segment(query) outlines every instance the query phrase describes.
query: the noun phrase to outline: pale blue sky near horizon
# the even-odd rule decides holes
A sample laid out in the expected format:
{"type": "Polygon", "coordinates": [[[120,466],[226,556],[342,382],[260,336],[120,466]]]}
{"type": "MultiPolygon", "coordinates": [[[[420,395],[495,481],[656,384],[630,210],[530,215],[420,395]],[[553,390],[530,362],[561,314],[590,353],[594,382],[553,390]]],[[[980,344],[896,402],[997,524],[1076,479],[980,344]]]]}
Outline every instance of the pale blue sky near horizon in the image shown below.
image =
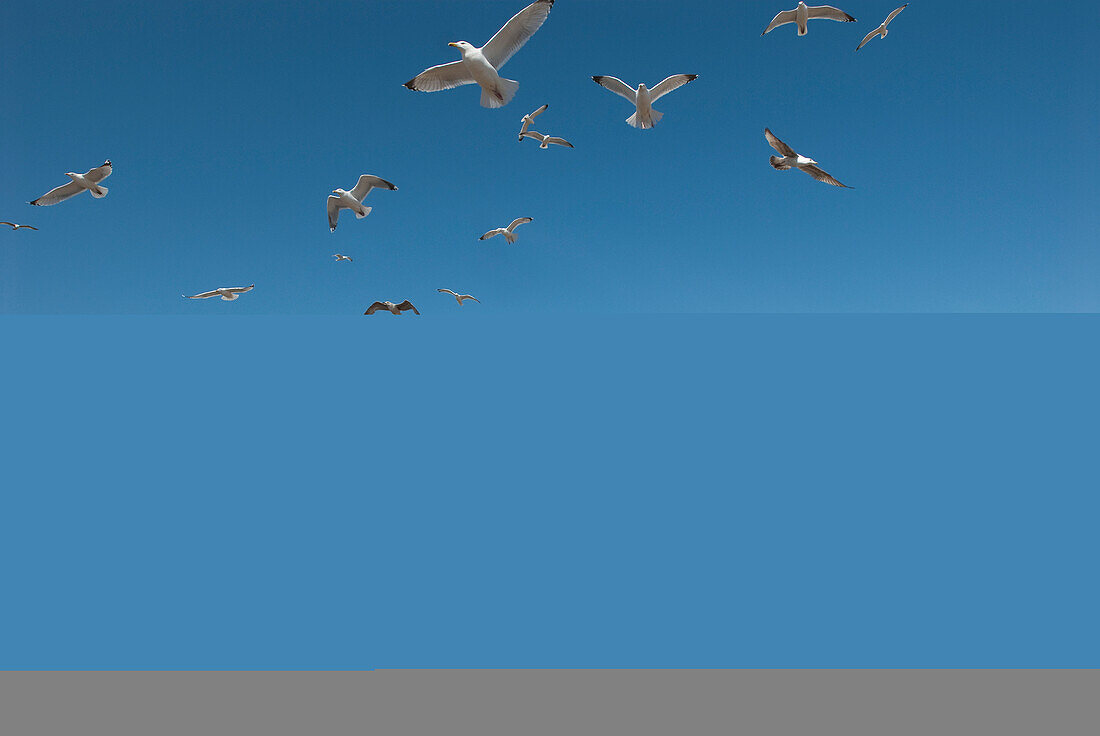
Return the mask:
{"type": "Polygon", "coordinates": [[[890,36],[853,52],[859,40],[895,7],[894,1],[841,3],[859,23],[816,22],[803,39],[790,26],[759,36],[782,2],[558,1],[542,29],[503,70],[522,84],[514,102],[502,110],[484,110],[471,87],[426,95],[401,86],[424,67],[457,58],[447,43],[460,37],[481,44],[524,3],[517,0],[481,2],[71,2],[46,4],[7,3],[0,10],[0,23],[12,30],[0,51],[2,151],[7,173],[0,181],[0,218],[37,225],[40,232],[0,233],[0,311],[5,313],[356,314],[375,299],[412,299],[424,312],[472,317],[495,312],[703,312],[1094,311],[1099,307],[1098,180],[1079,154],[1091,149],[1100,113],[1092,32],[1100,12],[1093,6],[916,0],[892,23],[890,36]],[[651,132],[627,127],[628,104],[590,81],[591,74],[613,74],[635,84],[680,72],[699,73],[700,79],[660,101],[666,118],[651,132]],[[401,191],[371,193],[374,213],[362,222],[345,217],[334,235],[325,226],[324,197],[367,171],[393,180],[401,191]],[[83,197],[42,209],[24,203],[106,158],[116,165],[106,200],[83,197]],[[838,190],[769,166],[765,125],[855,190],[838,190]],[[542,150],[514,139],[521,115],[548,102],[538,127],[573,140],[576,150],[542,150]],[[185,302],[179,294],[252,282],[257,289],[233,304],[185,302]],[[479,234],[523,214],[536,218],[516,245],[476,241],[479,234]],[[462,308],[436,294],[439,287],[474,293],[484,302],[462,308]],[[355,263],[332,263],[334,251],[351,254],[355,263]]]}

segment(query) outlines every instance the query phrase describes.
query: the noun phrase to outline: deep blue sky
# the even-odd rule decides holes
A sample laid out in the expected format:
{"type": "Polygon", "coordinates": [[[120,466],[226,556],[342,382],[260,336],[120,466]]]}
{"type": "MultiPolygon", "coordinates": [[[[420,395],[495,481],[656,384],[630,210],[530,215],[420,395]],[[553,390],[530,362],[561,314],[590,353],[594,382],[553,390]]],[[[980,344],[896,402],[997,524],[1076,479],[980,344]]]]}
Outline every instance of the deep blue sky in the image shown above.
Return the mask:
{"type": "Polygon", "coordinates": [[[544,27],[504,70],[522,85],[515,101],[499,112],[480,108],[473,88],[419,95],[400,86],[424,67],[457,58],[446,42],[462,38],[481,44],[524,2],[60,2],[0,6],[0,26],[9,30],[0,49],[1,218],[38,225],[40,232],[0,233],[0,311],[8,313],[358,313],[373,300],[411,298],[429,315],[459,308],[433,291],[440,286],[477,294],[484,304],[463,307],[463,318],[495,312],[955,311],[1092,311],[1100,307],[1098,177],[1080,154],[1093,148],[1100,111],[1093,36],[1100,14],[1092,5],[916,0],[894,21],[890,36],[853,53],[858,41],[894,7],[894,1],[841,3],[860,23],[816,22],[805,39],[786,26],[761,39],[759,33],[784,2],[620,2],[559,0],[544,27]],[[588,80],[595,73],[654,83],[676,71],[698,73],[701,79],[659,102],[666,117],[654,131],[635,131],[624,124],[630,106],[588,80]],[[401,191],[371,194],[374,213],[365,221],[344,220],[334,235],[325,226],[324,198],[332,188],[351,186],[364,171],[392,179],[401,191]],[[116,164],[105,201],[83,197],[49,208],[30,208],[25,202],[109,157],[116,164]],[[765,125],[854,188],[844,192],[768,166],[765,125]],[[577,150],[543,150],[514,140],[520,116],[544,102],[551,105],[537,127],[573,140],[577,150]],[[258,289],[233,304],[184,302],[180,293],[255,282],[258,289]],[[535,218],[516,245],[477,242],[476,235],[524,214],[535,218]],[[355,256],[354,265],[330,262],[337,250],[355,256]]]}

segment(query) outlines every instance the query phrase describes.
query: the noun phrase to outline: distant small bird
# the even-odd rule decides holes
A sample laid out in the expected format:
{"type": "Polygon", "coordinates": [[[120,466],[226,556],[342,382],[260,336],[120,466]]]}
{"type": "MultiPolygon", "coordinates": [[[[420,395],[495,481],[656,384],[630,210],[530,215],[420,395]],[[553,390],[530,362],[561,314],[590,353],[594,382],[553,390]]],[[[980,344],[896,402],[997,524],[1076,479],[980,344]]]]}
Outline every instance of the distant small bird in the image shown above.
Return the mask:
{"type": "Polygon", "coordinates": [[[192,299],[206,299],[218,296],[225,301],[232,301],[237,299],[240,295],[253,289],[255,284],[245,287],[223,287],[191,296],[185,295],[181,295],[185,298],[192,299]]]}
{"type": "Polygon", "coordinates": [[[421,315],[415,307],[408,299],[398,304],[388,301],[377,301],[368,307],[363,315],[371,315],[380,309],[388,311],[395,315],[400,316],[403,311],[411,310],[417,315],[421,315]]]}
{"type": "Polygon", "coordinates": [[[813,19],[826,19],[841,22],[855,22],[855,18],[843,11],[831,6],[808,6],[800,0],[796,8],[791,10],[782,11],[776,15],[761,35],[765,35],[777,27],[791,23],[796,23],[798,27],[797,36],[806,36],[808,20],[813,19]]]}
{"type": "Polygon", "coordinates": [[[883,39],[888,35],[887,25],[903,10],[907,7],[909,3],[899,7],[890,13],[884,22],[877,28],[865,36],[861,43],[857,47],[856,51],[860,50],[866,44],[877,35],[883,39]]]}
{"type": "Polygon", "coordinates": [[[460,294],[448,289],[437,289],[437,292],[449,294],[455,297],[459,305],[462,306],[464,300],[468,299],[480,303],[478,299],[471,295],[467,294],[460,294]]]}
{"type": "Polygon", "coordinates": [[[498,71],[530,38],[544,24],[555,0],[536,0],[513,16],[483,47],[478,48],[465,41],[452,42],[448,45],[459,50],[463,57],[458,61],[430,67],[404,84],[407,88],[418,91],[433,92],[470,84],[478,84],[482,91],[480,104],[487,108],[499,108],[511,101],[519,87],[518,82],[500,77],[498,71]]]}
{"type": "Polygon", "coordinates": [[[544,104],[533,112],[525,115],[521,120],[522,126],[519,135],[519,142],[522,142],[524,136],[533,120],[548,109],[548,104],[544,104]]]}
{"type": "Polygon", "coordinates": [[[351,257],[338,253],[333,255],[337,262],[341,261],[345,261],[352,262],[353,260],[351,257]]]}
{"type": "Polygon", "coordinates": [[[818,167],[818,161],[797,154],[791,147],[774,136],[770,130],[765,128],[765,136],[768,142],[782,157],[770,156],[771,165],[778,170],[787,170],[793,168],[800,169],[817,180],[837,187],[850,188],[840,182],[818,167]]]}
{"type": "Polygon", "coordinates": [[[0,225],[6,225],[10,226],[13,231],[21,229],[29,229],[37,231],[39,229],[33,226],[18,224],[10,222],[4,221],[0,221],[0,225]]]}
{"type": "Polygon", "coordinates": [[[95,198],[104,198],[108,192],[108,188],[98,184],[111,175],[113,168],[111,163],[109,159],[100,166],[92,169],[83,175],[68,171],[64,174],[72,180],[68,183],[51,190],[44,195],[28,203],[38,206],[46,206],[53,205],[77,195],[86,190],[95,198]]]}
{"type": "Polygon", "coordinates": [[[373,207],[364,207],[362,203],[367,194],[374,188],[380,188],[394,191],[398,189],[394,184],[379,177],[365,174],[360,176],[357,183],[350,192],[339,188],[331,191],[335,196],[327,197],[327,210],[330,232],[336,229],[340,211],[344,209],[350,209],[354,212],[357,219],[362,219],[371,213],[373,207]]]}
{"type": "Polygon", "coordinates": [[[653,128],[664,114],[652,109],[652,103],[674,90],[698,78],[696,74],[678,74],[666,78],[651,90],[642,83],[636,90],[614,76],[592,76],[593,81],[628,100],[637,107],[635,112],[625,122],[635,128],[646,129],[653,128]]]}
{"type": "Polygon", "coordinates": [[[508,243],[515,243],[518,237],[514,232],[515,228],[522,224],[533,222],[533,218],[527,217],[514,219],[507,227],[501,228],[497,228],[482,235],[478,240],[485,240],[503,234],[508,243]]]}
{"type": "Polygon", "coordinates": [[[574,146],[565,139],[542,134],[537,131],[530,130],[521,134],[521,140],[524,138],[530,138],[540,141],[540,149],[548,149],[549,144],[553,144],[565,147],[574,148],[574,146]]]}

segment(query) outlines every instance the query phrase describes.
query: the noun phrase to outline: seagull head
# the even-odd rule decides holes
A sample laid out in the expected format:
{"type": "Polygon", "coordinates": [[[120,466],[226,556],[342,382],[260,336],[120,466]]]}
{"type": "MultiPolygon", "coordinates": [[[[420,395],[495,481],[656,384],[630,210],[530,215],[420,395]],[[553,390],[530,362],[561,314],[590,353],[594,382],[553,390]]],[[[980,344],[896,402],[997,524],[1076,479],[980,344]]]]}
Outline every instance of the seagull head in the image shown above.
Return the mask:
{"type": "Polygon", "coordinates": [[[465,41],[459,41],[455,42],[452,42],[447,45],[459,49],[460,52],[464,53],[475,48],[473,45],[465,41]]]}
{"type": "Polygon", "coordinates": [[[332,194],[336,194],[338,196],[342,195],[346,193],[345,190],[341,189],[342,188],[339,188],[332,190],[332,194]]]}

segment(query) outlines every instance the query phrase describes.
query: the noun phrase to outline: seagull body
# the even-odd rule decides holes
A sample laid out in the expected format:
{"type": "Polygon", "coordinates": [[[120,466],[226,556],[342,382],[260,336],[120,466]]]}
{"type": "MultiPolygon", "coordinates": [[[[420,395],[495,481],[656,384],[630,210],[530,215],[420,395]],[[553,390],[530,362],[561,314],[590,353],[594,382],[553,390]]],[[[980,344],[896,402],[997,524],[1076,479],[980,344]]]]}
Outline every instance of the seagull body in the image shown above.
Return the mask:
{"type": "Polygon", "coordinates": [[[333,254],[333,256],[337,262],[344,261],[352,262],[354,260],[350,257],[342,254],[336,253],[338,254],[333,254]]]}
{"type": "Polygon", "coordinates": [[[777,138],[766,127],[765,135],[768,142],[781,156],[770,156],[770,162],[774,169],[781,170],[786,170],[797,167],[817,180],[837,187],[850,188],[840,182],[818,167],[818,163],[812,159],[798,154],[788,145],[777,138]]]}
{"type": "Polygon", "coordinates": [[[225,301],[232,301],[237,299],[240,294],[247,292],[253,289],[255,284],[245,287],[222,287],[206,292],[194,295],[181,295],[185,298],[192,299],[206,299],[218,296],[225,301]]]}
{"type": "Polygon", "coordinates": [[[481,105],[488,108],[499,108],[511,101],[519,87],[519,82],[503,78],[497,72],[530,38],[544,23],[553,5],[555,0],[536,0],[515,15],[482,47],[478,48],[465,41],[452,42],[448,45],[457,49],[463,55],[459,61],[435,66],[425,70],[404,85],[408,88],[417,91],[433,92],[476,83],[482,88],[481,105]]]}
{"type": "Polygon", "coordinates": [[[761,35],[765,35],[777,27],[791,23],[796,23],[798,28],[797,36],[806,36],[808,20],[813,19],[827,19],[842,22],[853,22],[857,19],[833,6],[808,6],[800,0],[796,8],[792,10],[782,11],[776,15],[761,35]]]}
{"type": "Polygon", "coordinates": [[[529,130],[522,133],[520,137],[521,142],[525,138],[530,138],[540,141],[540,149],[548,149],[549,144],[553,144],[571,148],[575,147],[565,139],[558,137],[554,137],[540,133],[537,131],[529,130]]]}
{"type": "Polygon", "coordinates": [[[66,172],[65,175],[70,178],[70,182],[55,188],[28,204],[39,206],[46,206],[53,205],[77,195],[84,191],[89,191],[94,198],[104,198],[108,192],[108,188],[99,184],[112,173],[112,164],[108,159],[101,166],[94,168],[83,174],[79,174],[72,172],[66,172]]]}
{"type": "Polygon", "coordinates": [[[456,300],[461,307],[464,300],[470,299],[476,302],[480,303],[478,299],[471,295],[467,294],[460,294],[448,289],[437,289],[437,292],[449,294],[456,298],[456,300]]]}
{"type": "Polygon", "coordinates": [[[18,224],[11,222],[4,221],[0,221],[0,225],[6,225],[10,226],[13,231],[21,229],[25,229],[38,230],[38,228],[28,225],[18,224]]]}
{"type": "Polygon", "coordinates": [[[549,104],[545,104],[536,110],[524,116],[521,120],[522,125],[521,130],[519,133],[519,141],[522,142],[523,138],[534,118],[546,111],[549,104]]]}
{"type": "Polygon", "coordinates": [[[411,310],[417,315],[421,314],[408,299],[398,304],[388,301],[377,301],[368,307],[363,315],[371,315],[380,309],[388,311],[395,315],[400,316],[403,311],[411,310]]]}
{"type": "Polygon", "coordinates": [[[857,47],[856,51],[860,50],[866,44],[875,36],[879,36],[884,39],[888,33],[887,26],[900,12],[906,8],[909,3],[906,4],[892,11],[883,23],[877,28],[865,36],[861,43],[857,47]]]}
{"type": "Polygon", "coordinates": [[[509,244],[515,243],[518,237],[514,232],[515,228],[523,224],[532,222],[534,218],[526,217],[514,219],[507,227],[494,229],[482,235],[478,240],[486,240],[499,235],[503,235],[509,244]]]}
{"type": "Polygon", "coordinates": [[[668,77],[651,90],[642,83],[636,90],[614,76],[592,76],[593,81],[628,100],[637,107],[635,113],[625,120],[627,124],[639,129],[651,129],[663,118],[663,113],[652,109],[652,103],[672,91],[696,79],[699,75],[689,74],[679,74],[668,77]]]}
{"type": "Polygon", "coordinates": [[[365,218],[372,211],[372,207],[365,207],[362,203],[367,194],[374,188],[381,188],[396,191],[397,187],[390,182],[376,176],[364,174],[360,176],[358,182],[349,192],[339,188],[332,191],[333,196],[327,197],[327,209],[330,231],[335,231],[341,209],[349,209],[353,211],[357,219],[365,218]]]}

